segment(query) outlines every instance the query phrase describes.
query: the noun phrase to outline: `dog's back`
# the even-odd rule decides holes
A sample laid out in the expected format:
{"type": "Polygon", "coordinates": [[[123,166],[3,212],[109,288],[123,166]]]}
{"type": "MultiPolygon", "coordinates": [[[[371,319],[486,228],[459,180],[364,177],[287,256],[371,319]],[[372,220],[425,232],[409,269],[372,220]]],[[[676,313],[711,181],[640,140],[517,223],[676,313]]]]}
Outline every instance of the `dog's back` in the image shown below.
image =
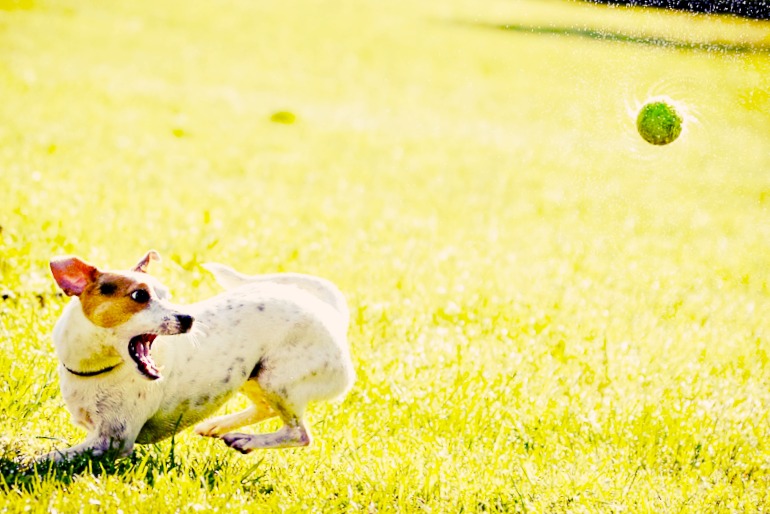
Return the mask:
{"type": "Polygon", "coordinates": [[[236,288],[250,283],[261,282],[267,282],[294,286],[304,290],[331,306],[343,316],[346,326],[349,320],[349,310],[343,294],[332,282],[319,277],[297,273],[279,273],[255,275],[246,275],[235,270],[228,266],[216,263],[207,263],[202,266],[213,274],[218,283],[227,290],[236,288]]]}

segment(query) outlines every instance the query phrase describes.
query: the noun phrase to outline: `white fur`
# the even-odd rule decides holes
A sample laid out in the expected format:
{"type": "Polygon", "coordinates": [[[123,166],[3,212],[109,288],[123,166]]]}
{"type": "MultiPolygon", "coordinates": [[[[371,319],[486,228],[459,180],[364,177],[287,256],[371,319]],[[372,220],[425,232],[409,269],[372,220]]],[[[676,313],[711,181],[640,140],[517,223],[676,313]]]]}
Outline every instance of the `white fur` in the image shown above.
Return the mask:
{"type": "Polygon", "coordinates": [[[208,264],[208,268],[227,291],[202,302],[184,306],[168,303],[164,287],[146,274],[133,271],[120,274],[144,280],[154,291],[148,307],[117,327],[107,329],[94,325],[85,315],[78,298],[72,298],[52,331],[56,354],[60,361],[61,392],[75,423],[89,431],[84,442],[73,447],[48,453],[39,460],[62,460],[87,451],[96,457],[114,448],[122,455],[130,454],[135,443],[154,443],[208,417],[239,390],[254,402],[245,412],[210,419],[196,426],[198,434],[222,438],[230,446],[245,453],[254,449],[308,445],[311,439],[302,419],[308,402],[331,399],[347,393],[355,379],[347,340],[348,310],[343,296],[333,284],[321,278],[297,274],[278,274],[249,277],[219,264],[208,264]],[[153,343],[151,354],[163,377],[154,381],[142,375],[128,353],[128,343],[132,336],[150,332],[160,334],[153,343]],[[278,415],[285,425],[273,434],[238,434],[230,430],[278,415]],[[180,335],[174,317],[181,314],[195,318],[191,331],[180,335]],[[97,370],[116,365],[111,371],[91,377],[76,376],[66,369],[97,370]]]}

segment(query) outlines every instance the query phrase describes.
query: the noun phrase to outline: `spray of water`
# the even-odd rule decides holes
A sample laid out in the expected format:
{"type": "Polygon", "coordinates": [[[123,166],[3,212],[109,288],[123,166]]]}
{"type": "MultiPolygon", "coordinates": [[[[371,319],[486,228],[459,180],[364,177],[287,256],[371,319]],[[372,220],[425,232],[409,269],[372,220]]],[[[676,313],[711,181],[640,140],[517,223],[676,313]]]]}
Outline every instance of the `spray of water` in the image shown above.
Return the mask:
{"type": "Polygon", "coordinates": [[[701,117],[698,99],[691,94],[693,88],[687,85],[693,81],[681,77],[676,79],[668,78],[662,79],[648,86],[629,93],[626,97],[623,125],[625,128],[623,136],[632,155],[645,160],[656,158],[660,153],[670,151],[677,146],[686,145],[689,138],[700,129],[700,121],[701,117]],[[636,121],[640,111],[645,104],[661,101],[673,106],[682,119],[682,133],[675,141],[667,145],[657,146],[646,143],[637,130],[636,121]]]}

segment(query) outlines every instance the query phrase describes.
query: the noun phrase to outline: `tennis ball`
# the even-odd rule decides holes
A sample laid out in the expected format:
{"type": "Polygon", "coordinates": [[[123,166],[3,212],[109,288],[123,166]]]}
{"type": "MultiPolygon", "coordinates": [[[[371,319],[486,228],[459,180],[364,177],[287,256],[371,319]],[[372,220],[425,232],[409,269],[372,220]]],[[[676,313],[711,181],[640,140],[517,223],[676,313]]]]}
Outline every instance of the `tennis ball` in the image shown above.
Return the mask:
{"type": "Polygon", "coordinates": [[[681,133],[683,120],[672,104],[659,100],[645,104],[641,109],[636,120],[637,129],[642,138],[649,143],[656,145],[666,145],[676,140],[681,133]]]}

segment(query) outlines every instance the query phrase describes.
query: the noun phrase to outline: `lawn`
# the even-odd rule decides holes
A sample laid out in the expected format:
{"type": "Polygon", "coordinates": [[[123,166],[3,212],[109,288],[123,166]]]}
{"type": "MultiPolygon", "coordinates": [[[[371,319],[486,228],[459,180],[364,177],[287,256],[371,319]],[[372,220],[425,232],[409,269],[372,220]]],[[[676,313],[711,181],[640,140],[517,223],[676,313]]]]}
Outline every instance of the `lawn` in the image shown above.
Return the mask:
{"type": "MultiPolygon", "coordinates": [[[[770,23],[552,0],[352,1],[0,0],[0,501],[0,510],[11,512],[409,512],[769,512],[770,494],[770,23]],[[65,302],[46,269],[51,256],[72,253],[105,268],[128,268],[152,247],[165,258],[154,270],[182,304],[219,291],[200,263],[216,260],[250,273],[296,270],[332,278],[346,294],[353,314],[349,334],[359,379],[345,401],[310,407],[315,443],[311,448],[242,455],[188,430],[119,462],[78,463],[35,474],[17,466],[17,460],[82,440],[61,400],[50,332],[65,302]],[[672,97],[686,117],[684,134],[668,147],[649,146],[635,131],[635,115],[648,96],[672,97]]],[[[236,398],[223,409],[232,413],[245,403],[236,398]]]]}

